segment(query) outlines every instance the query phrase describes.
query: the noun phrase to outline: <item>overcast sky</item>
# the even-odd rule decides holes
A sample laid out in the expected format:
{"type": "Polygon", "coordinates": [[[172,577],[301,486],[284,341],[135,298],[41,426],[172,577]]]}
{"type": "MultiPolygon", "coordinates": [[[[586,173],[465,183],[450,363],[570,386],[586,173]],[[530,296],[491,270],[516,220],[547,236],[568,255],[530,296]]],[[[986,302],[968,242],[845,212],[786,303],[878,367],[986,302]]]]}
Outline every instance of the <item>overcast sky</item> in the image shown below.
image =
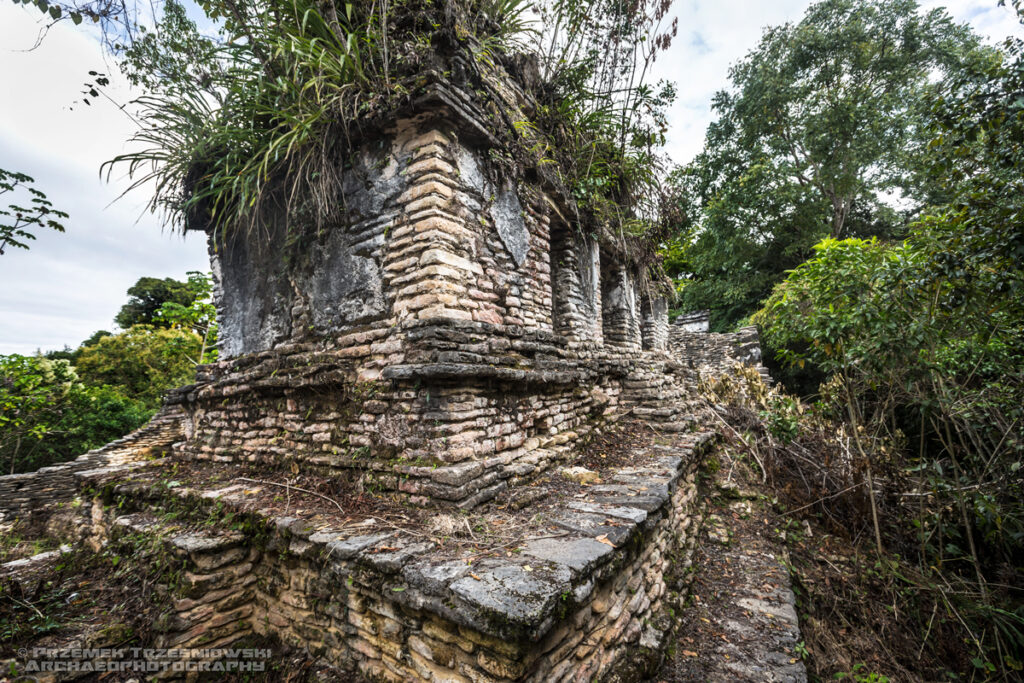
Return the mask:
{"type": "MultiPolygon", "coordinates": [[[[37,49],[30,51],[39,29],[39,10],[0,0],[0,168],[31,174],[56,207],[70,213],[66,234],[40,230],[29,251],[10,249],[0,259],[0,353],[22,353],[76,346],[98,329],[113,329],[113,318],[126,298],[126,290],[141,276],[184,278],[187,270],[209,270],[203,236],[192,234],[186,238],[163,229],[158,218],[142,211],[148,198],[137,192],[115,202],[125,183],[120,177],[106,184],[98,176],[101,163],[123,151],[135,125],[112,106],[75,104],[90,69],[114,75],[112,67],[106,63],[95,37],[64,22],[55,27],[37,49]]],[[[700,150],[711,115],[709,105],[713,93],[727,85],[727,69],[757,43],[763,27],[799,19],[811,0],[675,0],[680,30],[670,52],[660,57],[657,76],[674,79],[678,86],[678,99],[671,112],[668,151],[675,162],[686,162],[700,150]]],[[[946,5],[957,20],[970,22],[978,33],[995,41],[1020,30],[1012,13],[992,0],[953,0],[924,3],[928,7],[946,5]]],[[[127,91],[116,85],[111,90],[127,100],[127,91]]]]}

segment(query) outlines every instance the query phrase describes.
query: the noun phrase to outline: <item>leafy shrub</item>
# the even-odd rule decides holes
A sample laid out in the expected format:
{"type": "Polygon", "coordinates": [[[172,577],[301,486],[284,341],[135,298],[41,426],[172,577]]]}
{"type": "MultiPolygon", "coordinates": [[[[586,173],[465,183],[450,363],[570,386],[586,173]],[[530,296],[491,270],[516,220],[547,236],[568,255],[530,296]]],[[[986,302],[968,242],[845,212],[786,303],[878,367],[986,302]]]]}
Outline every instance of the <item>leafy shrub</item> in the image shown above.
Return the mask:
{"type": "Polygon", "coordinates": [[[43,466],[67,460],[122,436],[144,423],[154,412],[144,402],[127,397],[117,390],[108,386],[90,387],[82,384],[69,361],[16,355],[0,356],[0,461],[7,472],[31,471],[43,466]]]}
{"type": "Polygon", "coordinates": [[[109,385],[155,409],[166,390],[193,382],[195,365],[200,362],[204,348],[203,338],[190,329],[177,327],[169,329],[157,328],[145,325],[137,325],[122,333],[101,338],[96,344],[83,348],[75,366],[83,382],[94,387],[109,385]]]}

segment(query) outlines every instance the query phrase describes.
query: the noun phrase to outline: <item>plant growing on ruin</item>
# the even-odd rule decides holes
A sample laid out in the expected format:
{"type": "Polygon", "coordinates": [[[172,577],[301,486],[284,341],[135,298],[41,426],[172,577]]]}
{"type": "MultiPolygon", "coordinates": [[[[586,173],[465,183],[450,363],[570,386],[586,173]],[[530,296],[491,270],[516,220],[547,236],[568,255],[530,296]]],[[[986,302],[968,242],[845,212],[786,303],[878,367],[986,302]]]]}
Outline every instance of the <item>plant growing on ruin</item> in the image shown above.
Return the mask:
{"type": "Polygon", "coordinates": [[[636,3],[617,0],[555,0],[538,5],[540,21],[535,43],[544,85],[541,91],[540,127],[547,133],[557,157],[558,170],[583,210],[595,212],[599,219],[626,233],[643,234],[655,226],[661,174],[665,160],[659,153],[667,130],[666,110],[675,98],[675,85],[669,82],[649,83],[649,73],[659,54],[668,49],[678,30],[676,20],[669,21],[672,0],[644,0],[636,3]]]}
{"type": "Polygon", "coordinates": [[[489,54],[511,40],[506,20],[514,26],[523,2],[450,2],[441,10],[422,0],[397,3],[314,3],[307,0],[282,0],[260,5],[230,0],[213,0],[201,4],[207,16],[222,27],[217,40],[199,38],[196,27],[172,1],[167,3],[162,28],[173,37],[160,44],[142,45],[126,54],[126,70],[153,90],[138,100],[144,125],[134,138],[138,148],[111,161],[106,171],[124,164],[133,178],[132,188],[155,185],[150,209],[164,212],[170,223],[208,229],[220,240],[228,230],[240,230],[258,237],[270,214],[283,210],[317,228],[338,217],[340,177],[348,155],[351,127],[391,108],[417,87],[422,69],[430,68],[440,41],[466,45],[489,54]]]}
{"type": "Polygon", "coordinates": [[[134,150],[113,159],[104,170],[125,167],[133,179],[132,188],[155,188],[149,208],[163,213],[171,224],[209,230],[219,242],[229,231],[238,230],[260,242],[270,222],[288,214],[289,231],[319,230],[341,219],[345,205],[340,183],[361,125],[370,125],[416,95],[431,71],[467,82],[499,125],[499,166],[549,165],[569,200],[607,243],[645,267],[656,261],[658,184],[663,161],[659,153],[667,128],[665,112],[675,93],[671,84],[650,85],[648,75],[656,57],[669,46],[677,28],[668,19],[671,0],[565,0],[468,0],[439,4],[419,0],[361,3],[276,0],[263,6],[235,0],[211,0],[200,5],[221,30],[216,38],[202,36],[177,2],[168,0],[157,32],[137,32],[119,48],[126,75],[149,92],[136,102],[143,125],[134,140],[134,150]],[[530,121],[515,121],[484,75],[508,68],[522,76],[523,60],[515,52],[534,52],[541,66],[541,81],[521,80],[540,105],[530,121]],[[470,56],[469,73],[452,74],[451,54],[470,56]]]}

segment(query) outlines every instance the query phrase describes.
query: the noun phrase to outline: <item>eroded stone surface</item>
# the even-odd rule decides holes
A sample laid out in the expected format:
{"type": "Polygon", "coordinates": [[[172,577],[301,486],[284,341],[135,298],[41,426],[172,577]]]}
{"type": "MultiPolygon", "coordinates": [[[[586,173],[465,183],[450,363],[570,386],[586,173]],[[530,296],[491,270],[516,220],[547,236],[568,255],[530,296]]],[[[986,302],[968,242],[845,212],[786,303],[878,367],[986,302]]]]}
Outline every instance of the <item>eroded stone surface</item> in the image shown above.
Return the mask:
{"type": "Polygon", "coordinates": [[[498,195],[491,212],[494,218],[497,231],[503,244],[508,250],[517,266],[522,266],[526,260],[529,249],[529,236],[524,219],[524,212],[514,188],[507,185],[498,195]]]}
{"type": "Polygon", "coordinates": [[[582,572],[593,568],[611,554],[612,546],[597,541],[592,538],[546,538],[528,541],[522,550],[524,554],[564,565],[577,572],[582,572]]]}
{"type": "Polygon", "coordinates": [[[543,624],[558,597],[570,588],[570,574],[564,567],[540,565],[529,571],[517,564],[508,564],[489,569],[482,569],[470,576],[463,576],[448,586],[455,595],[479,610],[478,615],[483,619],[494,618],[494,629],[500,632],[505,631],[505,625],[518,626],[535,629],[543,624]]]}

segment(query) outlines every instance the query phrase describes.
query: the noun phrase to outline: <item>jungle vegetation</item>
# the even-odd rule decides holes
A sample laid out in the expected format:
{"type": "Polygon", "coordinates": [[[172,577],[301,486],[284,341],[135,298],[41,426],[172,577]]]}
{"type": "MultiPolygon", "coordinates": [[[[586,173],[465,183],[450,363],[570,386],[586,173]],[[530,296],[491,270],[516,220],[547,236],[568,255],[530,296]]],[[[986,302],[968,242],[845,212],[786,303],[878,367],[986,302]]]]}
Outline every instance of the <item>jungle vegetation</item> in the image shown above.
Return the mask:
{"type": "Polygon", "coordinates": [[[216,325],[210,295],[210,276],[194,272],[185,280],[142,278],[128,290],[129,299],[116,318],[123,331],[115,333],[100,330],[76,347],[28,356],[16,354],[0,355],[0,472],[9,473],[32,471],[44,466],[69,460],[122,436],[144,424],[157,410],[166,390],[193,382],[196,364],[216,360],[216,325]]]}
{"type": "MultiPolygon", "coordinates": [[[[712,307],[718,329],[749,321],[758,325],[784,386],[770,394],[748,394],[744,424],[769,476],[791,504],[845,538],[865,540],[897,622],[918,634],[916,659],[894,651],[878,674],[933,680],[1019,680],[1024,663],[1024,349],[1024,186],[1024,42],[1016,37],[988,46],[938,9],[925,13],[913,2],[824,0],[811,6],[800,23],[767,30],[760,45],[732,70],[732,87],[715,98],[718,120],[710,127],[704,152],[669,179],[685,213],[670,255],[678,269],[683,307],[712,307]]],[[[867,613],[852,599],[844,604],[851,625],[867,613]]]]}

